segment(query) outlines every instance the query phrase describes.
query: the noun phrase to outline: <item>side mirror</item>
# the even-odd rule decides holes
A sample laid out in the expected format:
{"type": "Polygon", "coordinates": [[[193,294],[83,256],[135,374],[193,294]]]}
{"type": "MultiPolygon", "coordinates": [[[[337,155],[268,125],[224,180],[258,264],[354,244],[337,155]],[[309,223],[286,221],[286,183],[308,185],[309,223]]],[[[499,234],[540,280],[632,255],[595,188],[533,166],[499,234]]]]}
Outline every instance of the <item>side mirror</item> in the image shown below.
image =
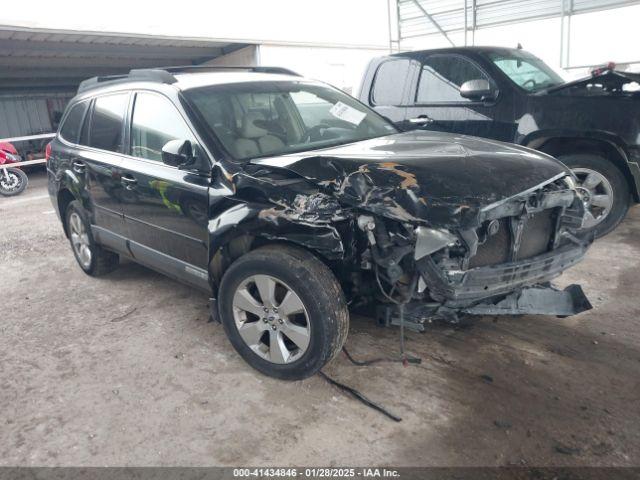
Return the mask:
{"type": "Polygon", "coordinates": [[[480,100],[493,99],[495,98],[494,93],[489,82],[485,79],[477,79],[464,82],[460,88],[460,94],[463,98],[467,98],[473,100],[480,100]]]}
{"type": "Polygon", "coordinates": [[[164,164],[171,166],[180,168],[192,165],[195,161],[193,154],[193,148],[191,142],[188,140],[181,140],[177,139],[167,142],[162,148],[162,160],[164,164]]]}

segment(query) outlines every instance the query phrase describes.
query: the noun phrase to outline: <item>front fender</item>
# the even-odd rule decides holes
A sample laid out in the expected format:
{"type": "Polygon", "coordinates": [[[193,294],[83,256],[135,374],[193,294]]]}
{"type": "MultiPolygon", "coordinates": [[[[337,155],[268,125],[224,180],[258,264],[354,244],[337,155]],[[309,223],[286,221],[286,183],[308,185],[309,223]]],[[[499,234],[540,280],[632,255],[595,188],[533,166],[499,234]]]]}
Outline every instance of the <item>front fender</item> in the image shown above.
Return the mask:
{"type": "Polygon", "coordinates": [[[217,255],[224,255],[223,249],[235,240],[241,237],[261,238],[271,241],[284,241],[299,245],[314,252],[329,260],[339,260],[344,257],[345,249],[341,236],[333,225],[325,224],[316,224],[299,220],[285,210],[269,204],[247,203],[239,203],[211,219],[208,224],[210,264],[217,255]]]}
{"type": "Polygon", "coordinates": [[[596,142],[608,148],[612,153],[611,160],[619,167],[629,182],[629,185],[637,201],[640,200],[640,154],[638,149],[632,148],[620,137],[610,132],[599,130],[579,131],[564,129],[553,129],[551,130],[540,130],[532,133],[521,139],[521,144],[537,150],[543,149],[548,142],[561,141],[583,141],[596,142]]]}

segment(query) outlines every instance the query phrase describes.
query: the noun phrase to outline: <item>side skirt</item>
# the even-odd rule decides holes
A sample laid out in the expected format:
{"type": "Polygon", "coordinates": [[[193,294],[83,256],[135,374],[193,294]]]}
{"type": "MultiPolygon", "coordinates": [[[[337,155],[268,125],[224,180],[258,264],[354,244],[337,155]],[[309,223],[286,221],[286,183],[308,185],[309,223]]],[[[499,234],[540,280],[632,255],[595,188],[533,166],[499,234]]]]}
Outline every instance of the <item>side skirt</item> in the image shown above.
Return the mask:
{"type": "Polygon", "coordinates": [[[136,262],[166,275],[176,280],[186,283],[211,294],[211,289],[209,284],[208,271],[172,257],[156,250],[150,248],[100,227],[93,225],[91,227],[93,236],[97,242],[107,248],[130,258],[136,262]]]}

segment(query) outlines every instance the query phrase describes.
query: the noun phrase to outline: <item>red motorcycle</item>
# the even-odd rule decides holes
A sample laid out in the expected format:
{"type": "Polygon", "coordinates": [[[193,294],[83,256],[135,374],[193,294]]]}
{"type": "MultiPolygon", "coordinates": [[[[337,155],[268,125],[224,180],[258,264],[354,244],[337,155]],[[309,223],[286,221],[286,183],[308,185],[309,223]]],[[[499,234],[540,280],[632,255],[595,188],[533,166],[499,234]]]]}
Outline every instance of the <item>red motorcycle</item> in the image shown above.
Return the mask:
{"type": "Polygon", "coordinates": [[[11,164],[19,163],[21,159],[16,149],[11,143],[5,142],[0,142],[0,195],[8,196],[12,196],[20,194],[26,189],[28,182],[27,176],[19,167],[10,167],[11,164]]]}

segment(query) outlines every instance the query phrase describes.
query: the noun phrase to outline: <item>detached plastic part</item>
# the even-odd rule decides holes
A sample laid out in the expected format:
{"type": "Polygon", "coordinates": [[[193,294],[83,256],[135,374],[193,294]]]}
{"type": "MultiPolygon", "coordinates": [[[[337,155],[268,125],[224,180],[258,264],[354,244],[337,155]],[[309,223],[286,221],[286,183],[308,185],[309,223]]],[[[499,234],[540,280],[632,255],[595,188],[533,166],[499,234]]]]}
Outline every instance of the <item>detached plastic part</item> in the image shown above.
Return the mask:
{"type": "MultiPolygon", "coordinates": [[[[411,302],[405,306],[405,328],[415,331],[425,331],[425,326],[434,321],[441,321],[454,324],[460,323],[459,315],[549,315],[564,317],[575,315],[593,308],[583,291],[580,285],[572,284],[563,290],[559,290],[548,284],[540,284],[529,287],[525,287],[507,295],[485,299],[474,305],[463,307],[452,307],[435,303],[411,302]]],[[[399,313],[396,305],[379,305],[376,310],[377,321],[382,326],[399,325],[399,313]]]]}
{"type": "Polygon", "coordinates": [[[507,296],[495,304],[483,303],[461,310],[461,313],[477,315],[512,315],[535,314],[563,316],[575,315],[593,308],[583,291],[581,285],[573,284],[561,291],[551,286],[536,286],[524,288],[507,296]]]}

